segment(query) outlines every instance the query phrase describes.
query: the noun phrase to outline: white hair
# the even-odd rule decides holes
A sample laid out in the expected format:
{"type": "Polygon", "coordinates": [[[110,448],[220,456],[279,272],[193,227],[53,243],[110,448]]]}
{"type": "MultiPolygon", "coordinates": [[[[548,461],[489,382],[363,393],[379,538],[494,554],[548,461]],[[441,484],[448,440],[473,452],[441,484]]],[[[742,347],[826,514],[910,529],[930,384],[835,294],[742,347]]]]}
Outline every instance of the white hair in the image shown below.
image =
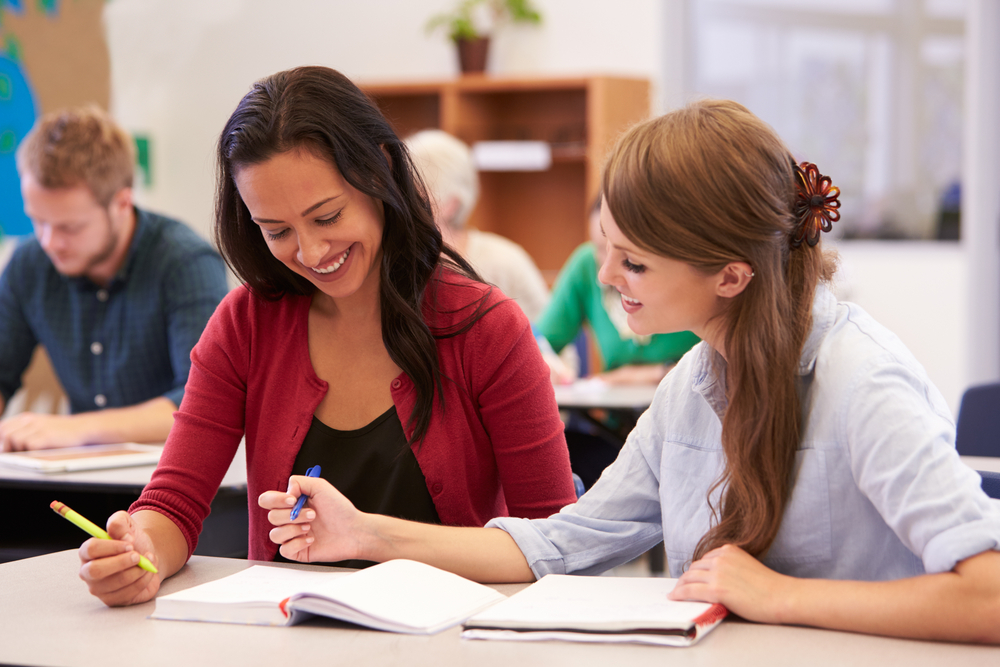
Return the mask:
{"type": "Polygon", "coordinates": [[[428,190],[428,195],[440,205],[454,196],[460,204],[451,219],[438,221],[453,229],[463,228],[479,197],[479,179],[472,153],[466,144],[442,130],[429,129],[417,132],[404,140],[412,159],[428,190]]]}

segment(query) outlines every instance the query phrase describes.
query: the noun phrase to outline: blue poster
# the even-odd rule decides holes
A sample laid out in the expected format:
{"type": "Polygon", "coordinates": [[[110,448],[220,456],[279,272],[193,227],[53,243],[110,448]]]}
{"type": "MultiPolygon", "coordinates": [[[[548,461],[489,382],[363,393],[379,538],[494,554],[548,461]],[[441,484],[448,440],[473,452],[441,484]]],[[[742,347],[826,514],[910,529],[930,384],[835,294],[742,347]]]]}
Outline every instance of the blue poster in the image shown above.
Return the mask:
{"type": "Polygon", "coordinates": [[[15,152],[19,143],[31,128],[36,118],[37,106],[34,93],[26,75],[19,64],[4,54],[0,54],[0,231],[4,235],[16,236],[30,234],[31,223],[24,213],[15,161],[15,152]]]}

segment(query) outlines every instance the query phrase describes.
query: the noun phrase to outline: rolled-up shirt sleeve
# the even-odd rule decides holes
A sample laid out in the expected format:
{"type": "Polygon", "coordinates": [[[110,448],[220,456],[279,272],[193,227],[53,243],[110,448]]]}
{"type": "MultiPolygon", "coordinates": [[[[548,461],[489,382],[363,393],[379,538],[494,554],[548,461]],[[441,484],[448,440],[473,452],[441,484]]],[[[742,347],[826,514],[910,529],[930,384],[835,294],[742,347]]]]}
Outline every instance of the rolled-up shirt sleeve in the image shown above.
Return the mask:
{"type": "Polygon", "coordinates": [[[487,526],[499,528],[509,533],[523,553],[537,579],[547,574],[597,574],[638,557],[663,539],[659,493],[658,469],[660,458],[660,437],[653,415],[648,411],[643,414],[616,461],[606,469],[596,484],[575,503],[548,518],[531,520],[508,518],[493,519],[487,526]]]}
{"type": "Polygon", "coordinates": [[[850,453],[852,470],[857,485],[904,544],[922,560],[925,570],[930,573],[951,571],[959,561],[989,550],[1000,550],[1000,502],[989,498],[982,490],[980,475],[960,461],[955,450],[955,427],[944,401],[934,387],[906,367],[889,358],[874,360],[856,376],[854,387],[846,393],[839,419],[850,453]]]}

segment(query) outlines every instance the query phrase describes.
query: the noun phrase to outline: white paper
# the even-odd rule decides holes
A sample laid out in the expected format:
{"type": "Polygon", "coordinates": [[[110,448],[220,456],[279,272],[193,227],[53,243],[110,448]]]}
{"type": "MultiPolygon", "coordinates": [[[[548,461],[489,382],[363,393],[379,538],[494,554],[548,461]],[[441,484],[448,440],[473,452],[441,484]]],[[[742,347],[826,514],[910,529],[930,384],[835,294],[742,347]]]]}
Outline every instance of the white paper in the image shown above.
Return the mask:
{"type": "Polygon", "coordinates": [[[285,625],[299,621],[303,612],[322,615],[378,629],[417,634],[431,634],[462,622],[472,615],[506,598],[497,591],[428,565],[406,560],[393,560],[366,569],[350,572],[301,570],[260,565],[252,567],[227,577],[158,598],[152,619],[181,620],[269,625],[285,625]],[[287,598],[286,610],[293,615],[288,619],[278,605],[287,598]]]}
{"type": "Polygon", "coordinates": [[[691,645],[694,641],[688,637],[671,635],[658,635],[634,633],[606,634],[579,632],[538,631],[524,632],[509,630],[466,629],[461,634],[461,639],[478,640],[531,641],[564,641],[580,643],[619,643],[682,647],[691,645]]]}
{"type": "MultiPolygon", "coordinates": [[[[507,598],[495,590],[425,564],[401,559],[391,561],[353,573],[330,586],[325,595],[343,606],[356,610],[360,614],[341,615],[337,617],[378,628],[400,632],[434,633],[462,622],[474,614],[507,598]],[[371,623],[360,620],[364,618],[372,619],[371,623]]],[[[313,608],[310,599],[294,602],[296,607],[308,610],[313,608]]],[[[319,611],[324,607],[320,604],[314,608],[319,611]]]]}
{"type": "Polygon", "coordinates": [[[546,142],[536,141],[483,141],[474,143],[472,147],[474,160],[478,169],[482,171],[544,171],[550,168],[552,163],[552,154],[550,145],[546,142]]]}
{"type": "Polygon", "coordinates": [[[470,618],[462,635],[466,639],[497,639],[523,641],[559,640],[579,642],[638,643],[678,646],[686,646],[695,642],[722,619],[707,623],[702,616],[714,607],[709,603],[668,600],[667,596],[678,580],[662,578],[594,577],[567,575],[547,575],[533,585],[502,602],[470,618]],[[670,631],[678,631],[676,635],[662,634],[670,631]],[[695,626],[695,619],[701,619],[701,625],[695,626]]]}

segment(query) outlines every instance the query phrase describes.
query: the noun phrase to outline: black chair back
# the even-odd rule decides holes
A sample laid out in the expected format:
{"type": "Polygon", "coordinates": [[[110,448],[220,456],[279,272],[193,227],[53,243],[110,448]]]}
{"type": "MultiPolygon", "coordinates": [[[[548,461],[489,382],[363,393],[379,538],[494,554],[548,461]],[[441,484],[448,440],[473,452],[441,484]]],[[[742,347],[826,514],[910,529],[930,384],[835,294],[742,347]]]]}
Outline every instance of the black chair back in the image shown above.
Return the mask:
{"type": "Polygon", "coordinates": [[[959,454],[965,456],[987,456],[1000,457],[1000,383],[970,387],[963,395],[958,415],[956,446],[959,454]]]}
{"type": "Polygon", "coordinates": [[[977,471],[980,475],[982,479],[982,488],[991,498],[1000,499],[1000,472],[982,471],[977,471]]]}

